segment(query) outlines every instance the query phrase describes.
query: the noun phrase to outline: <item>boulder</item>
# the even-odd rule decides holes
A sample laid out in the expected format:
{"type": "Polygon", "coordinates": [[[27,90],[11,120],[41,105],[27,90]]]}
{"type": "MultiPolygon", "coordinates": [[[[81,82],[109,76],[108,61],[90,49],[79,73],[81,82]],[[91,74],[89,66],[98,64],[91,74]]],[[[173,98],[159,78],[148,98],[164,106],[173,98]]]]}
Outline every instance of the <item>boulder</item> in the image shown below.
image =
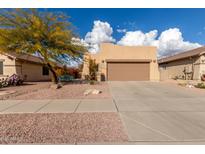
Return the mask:
{"type": "Polygon", "coordinates": [[[187,84],[186,87],[190,88],[194,88],[194,86],[190,84],[187,84]]]}
{"type": "Polygon", "coordinates": [[[95,89],[92,91],[92,94],[100,94],[102,91],[95,89]]]}
{"type": "Polygon", "coordinates": [[[57,83],[59,84],[53,84],[49,87],[52,89],[57,89],[62,88],[62,83],[57,83]]]}
{"type": "Polygon", "coordinates": [[[95,89],[87,89],[84,93],[84,95],[94,94],[98,94],[102,93],[102,91],[95,89]]]}
{"type": "Polygon", "coordinates": [[[92,89],[87,89],[84,93],[85,96],[90,94],[92,91],[92,89]]]}

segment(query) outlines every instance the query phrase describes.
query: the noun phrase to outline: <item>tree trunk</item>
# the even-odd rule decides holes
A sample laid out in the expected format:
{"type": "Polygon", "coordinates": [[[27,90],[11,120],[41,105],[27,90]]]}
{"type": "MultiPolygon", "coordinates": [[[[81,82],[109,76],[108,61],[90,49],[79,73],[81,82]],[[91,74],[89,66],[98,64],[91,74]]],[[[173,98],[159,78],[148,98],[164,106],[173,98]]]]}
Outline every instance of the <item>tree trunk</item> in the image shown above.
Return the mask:
{"type": "Polygon", "coordinates": [[[56,85],[58,82],[58,77],[56,73],[52,67],[48,62],[47,65],[53,76],[54,82],[56,85]]]}

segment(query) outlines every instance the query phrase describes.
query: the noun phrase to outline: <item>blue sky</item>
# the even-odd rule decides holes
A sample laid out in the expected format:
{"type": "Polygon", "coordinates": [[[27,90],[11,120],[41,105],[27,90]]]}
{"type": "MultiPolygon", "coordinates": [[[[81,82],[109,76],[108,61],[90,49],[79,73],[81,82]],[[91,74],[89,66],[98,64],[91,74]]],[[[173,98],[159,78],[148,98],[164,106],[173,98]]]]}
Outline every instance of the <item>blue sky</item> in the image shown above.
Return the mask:
{"type": "MultiPolygon", "coordinates": [[[[75,30],[83,40],[85,35],[93,29],[93,22],[99,20],[102,22],[107,22],[113,30],[112,37],[116,40],[115,42],[119,41],[127,33],[121,33],[117,32],[117,29],[125,29],[132,32],[137,31],[141,31],[145,34],[153,30],[157,30],[158,34],[156,38],[157,39],[159,38],[161,33],[171,28],[177,28],[182,35],[184,41],[187,41],[200,44],[201,45],[205,44],[205,22],[204,17],[205,13],[205,9],[141,9],[138,8],[134,9],[47,9],[50,11],[60,11],[64,12],[70,16],[71,16],[70,20],[77,29],[75,30]]],[[[179,51],[181,49],[177,49],[177,50],[173,52],[179,51]]],[[[170,51],[166,52],[170,54],[170,51]]]]}
{"type": "Polygon", "coordinates": [[[159,30],[159,32],[163,31],[169,28],[178,27],[182,32],[185,39],[193,42],[197,42],[205,45],[205,22],[204,17],[205,13],[205,9],[142,9],[136,8],[138,9],[48,9],[54,11],[60,11],[64,12],[70,16],[71,16],[71,20],[73,24],[77,27],[77,31],[80,36],[84,37],[86,33],[92,29],[93,23],[94,20],[98,20],[105,21],[109,22],[112,26],[114,30],[113,36],[118,39],[123,35],[115,31],[120,25],[120,28],[125,28],[131,30],[141,30],[146,32],[155,29],[159,30]]]}

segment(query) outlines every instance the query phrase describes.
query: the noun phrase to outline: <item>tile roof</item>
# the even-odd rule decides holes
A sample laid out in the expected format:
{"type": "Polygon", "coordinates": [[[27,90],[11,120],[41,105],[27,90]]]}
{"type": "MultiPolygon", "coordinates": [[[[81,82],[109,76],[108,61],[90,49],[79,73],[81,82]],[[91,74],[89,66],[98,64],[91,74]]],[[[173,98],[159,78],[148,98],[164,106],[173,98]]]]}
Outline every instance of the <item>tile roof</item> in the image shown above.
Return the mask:
{"type": "Polygon", "coordinates": [[[196,56],[198,56],[205,53],[205,46],[201,47],[191,50],[184,52],[171,56],[159,59],[158,62],[160,64],[173,61],[186,58],[196,56]]]}
{"type": "MultiPolygon", "coordinates": [[[[40,64],[44,64],[43,59],[43,58],[28,54],[24,54],[20,53],[22,54],[12,53],[7,53],[6,55],[16,59],[17,60],[21,60],[31,62],[40,64]]],[[[59,63],[56,62],[56,65],[59,67],[63,67],[63,65],[59,63]]]]}

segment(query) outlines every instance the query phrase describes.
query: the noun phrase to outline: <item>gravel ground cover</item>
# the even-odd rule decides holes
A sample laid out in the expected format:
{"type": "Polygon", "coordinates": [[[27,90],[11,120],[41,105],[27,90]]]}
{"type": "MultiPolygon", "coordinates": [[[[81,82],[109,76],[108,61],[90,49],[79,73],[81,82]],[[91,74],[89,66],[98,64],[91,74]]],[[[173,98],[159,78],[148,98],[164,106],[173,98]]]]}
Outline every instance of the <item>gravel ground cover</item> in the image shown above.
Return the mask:
{"type": "Polygon", "coordinates": [[[0,144],[60,144],[95,143],[117,143],[126,142],[128,139],[118,114],[116,113],[50,113],[46,113],[42,114],[38,113],[39,114],[4,114],[0,115],[0,144]]]}
{"type": "Polygon", "coordinates": [[[188,83],[188,82],[195,85],[198,83],[202,83],[201,82],[192,80],[193,81],[178,80],[180,81],[176,80],[165,80],[167,81],[162,81],[159,83],[165,84],[169,86],[171,86],[169,85],[184,89],[185,91],[194,92],[195,93],[204,95],[205,93],[205,89],[203,89],[192,87],[192,88],[180,86],[179,83],[188,83]]]}
{"type": "Polygon", "coordinates": [[[2,88],[0,89],[0,93],[4,93],[6,92],[11,94],[1,95],[0,96],[0,100],[7,99],[15,98],[16,97],[20,95],[25,95],[32,92],[36,91],[40,89],[46,89],[50,87],[51,83],[52,82],[25,82],[27,83],[23,83],[25,84],[21,86],[14,86],[2,88]],[[10,93],[11,92],[13,93],[10,93]]]}
{"type": "Polygon", "coordinates": [[[79,99],[83,98],[87,99],[93,99],[97,98],[97,99],[101,98],[104,99],[102,98],[108,99],[106,98],[111,98],[111,95],[110,95],[108,83],[104,82],[102,82],[100,83],[95,85],[85,84],[68,84],[59,89],[49,88],[39,88],[39,90],[23,94],[13,97],[9,98],[12,99],[22,100],[37,99],[79,99]],[[94,94],[90,94],[86,96],[84,96],[84,92],[88,89],[97,89],[102,91],[102,93],[96,95],[94,94]]]}

